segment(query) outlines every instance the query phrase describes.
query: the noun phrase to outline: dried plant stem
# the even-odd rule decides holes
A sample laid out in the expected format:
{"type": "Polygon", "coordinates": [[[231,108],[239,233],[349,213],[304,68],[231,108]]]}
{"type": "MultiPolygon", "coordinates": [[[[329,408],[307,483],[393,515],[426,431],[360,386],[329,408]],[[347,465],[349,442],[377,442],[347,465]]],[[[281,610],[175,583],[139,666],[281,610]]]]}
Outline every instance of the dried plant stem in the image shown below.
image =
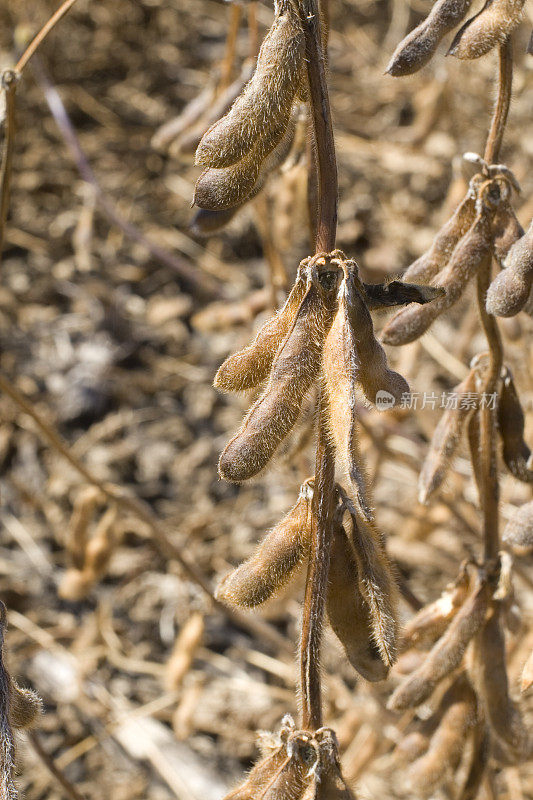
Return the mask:
{"type": "Polygon", "coordinates": [[[55,26],[72,7],[77,0],[65,0],[59,8],[47,22],[31,42],[19,60],[15,68],[17,72],[21,73],[42,42],[55,26]]]}
{"type": "Polygon", "coordinates": [[[217,93],[222,93],[229,85],[231,81],[236,48],[236,44],[242,13],[242,6],[238,3],[232,3],[230,10],[230,21],[227,35],[225,52],[221,67],[221,74],[219,86],[217,88],[217,93]]]}
{"type": "Polygon", "coordinates": [[[334,451],[328,434],[325,398],[321,398],[316,459],[315,489],[313,499],[314,507],[311,550],[307,578],[300,648],[301,661],[302,725],[306,729],[315,730],[322,725],[320,666],[320,643],[329,569],[331,538],[331,521],[333,505],[334,479],[334,451]]]}
{"type": "Polygon", "coordinates": [[[501,146],[510,105],[512,89],[513,63],[511,37],[507,38],[499,47],[499,72],[498,95],[484,155],[485,161],[489,164],[499,161],[501,146]]]}
{"type": "Polygon", "coordinates": [[[66,795],[73,800],[85,800],[84,796],[79,792],[75,785],[71,783],[49,754],[42,745],[38,736],[35,731],[29,731],[27,734],[29,740],[36,753],[48,770],[56,779],[63,789],[66,795]]]}
{"type": "MultiPolygon", "coordinates": [[[[479,411],[479,452],[472,457],[477,458],[479,499],[483,517],[484,559],[488,560],[496,558],[500,548],[499,521],[499,483],[497,465],[495,415],[487,403],[479,411]]],[[[498,95],[485,150],[485,160],[490,164],[498,161],[511,99],[513,68],[511,40],[509,36],[499,49],[499,70],[498,95]]],[[[486,398],[495,393],[503,362],[503,349],[499,329],[494,316],[486,312],[486,295],[490,283],[492,262],[488,261],[485,267],[479,271],[477,279],[477,298],[481,322],[487,339],[489,354],[489,367],[483,386],[483,391],[486,398]]]]}
{"type": "Polygon", "coordinates": [[[5,229],[9,205],[11,168],[15,137],[15,108],[16,88],[20,75],[17,71],[5,70],[1,77],[1,85],[5,95],[5,132],[3,154],[0,175],[0,264],[5,233],[5,229]]]}
{"type": "Polygon", "coordinates": [[[338,183],[334,141],[329,100],[322,49],[319,13],[316,0],[300,0],[299,5],[300,15],[305,35],[307,69],[316,154],[318,182],[318,215],[316,239],[316,252],[331,252],[335,246],[337,218],[337,201],[338,183]]]}
{"type": "Polygon", "coordinates": [[[125,493],[123,488],[100,480],[87,469],[79,459],[74,456],[71,450],[53,427],[37,413],[32,404],[0,373],[0,391],[7,395],[18,407],[34,421],[43,439],[55,450],[90,484],[99,488],[108,499],[143,521],[151,532],[153,539],[159,550],[165,557],[177,561],[189,578],[201,588],[216,608],[221,611],[241,627],[285,652],[290,652],[291,648],[286,639],[276,631],[267,623],[229,608],[215,598],[208,579],[197,566],[184,556],[180,548],[172,542],[163,524],[145,503],[125,493]]]}

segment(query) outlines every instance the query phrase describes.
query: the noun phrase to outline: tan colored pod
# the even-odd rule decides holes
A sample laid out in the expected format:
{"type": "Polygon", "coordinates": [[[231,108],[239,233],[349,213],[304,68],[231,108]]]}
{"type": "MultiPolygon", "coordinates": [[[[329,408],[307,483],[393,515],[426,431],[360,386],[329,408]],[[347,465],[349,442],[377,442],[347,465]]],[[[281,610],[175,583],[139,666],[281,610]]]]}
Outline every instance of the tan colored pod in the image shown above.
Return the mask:
{"type": "Polygon", "coordinates": [[[195,184],[194,202],[199,208],[212,211],[224,211],[243,204],[259,193],[267,176],[282,163],[288,154],[293,140],[295,128],[294,122],[287,121],[283,126],[279,125],[273,133],[276,139],[274,146],[270,148],[270,142],[260,139],[255,143],[251,150],[238,161],[226,168],[207,168],[200,176],[195,184]]]}
{"type": "Polygon", "coordinates": [[[521,238],[512,245],[504,261],[504,268],[497,276],[491,284],[487,293],[486,307],[488,312],[497,316],[506,317],[514,316],[525,307],[530,297],[533,284],[533,220],[528,229],[521,238]]]}
{"type": "Polygon", "coordinates": [[[457,407],[446,408],[434,432],[428,452],[423,463],[418,482],[418,498],[421,503],[427,503],[429,499],[440,487],[449,469],[451,460],[455,454],[461,440],[465,425],[475,408],[475,398],[472,403],[469,396],[475,392],[476,380],[476,375],[473,369],[464,381],[454,388],[453,393],[458,395],[457,407]]]}
{"type": "Polygon", "coordinates": [[[350,332],[348,332],[344,305],[338,311],[327,337],[324,348],[323,365],[328,407],[328,425],[340,462],[353,490],[354,500],[361,515],[368,520],[373,519],[373,511],[369,503],[367,491],[367,484],[359,448],[356,412],[357,376],[357,354],[350,346],[350,332]]]}
{"type": "Polygon", "coordinates": [[[471,6],[472,0],[437,0],[427,18],[402,40],[396,49],[388,65],[386,72],[394,77],[408,75],[417,71],[430,61],[443,37],[460,23],[471,6]]]}
{"type": "Polygon", "coordinates": [[[380,535],[373,524],[352,515],[351,537],[358,568],[359,588],[370,609],[374,641],[386,665],[390,667],[396,662],[399,630],[398,613],[397,609],[399,597],[398,587],[380,535]]]}
{"type": "Polygon", "coordinates": [[[14,679],[11,679],[10,691],[9,714],[9,721],[13,728],[18,729],[27,729],[32,727],[36,722],[42,712],[42,704],[41,700],[35,692],[31,690],[22,688],[18,685],[14,679]]]}
{"type": "Polygon", "coordinates": [[[472,226],[456,246],[447,266],[439,275],[434,284],[446,290],[446,295],[437,298],[431,303],[421,306],[412,304],[396,313],[384,328],[381,339],[387,344],[397,346],[413,342],[426,332],[436,318],[455,304],[471,279],[483,265],[488,263],[492,256],[491,221],[494,212],[488,207],[483,205],[472,226]]]}
{"type": "Polygon", "coordinates": [[[318,744],[310,732],[306,731],[295,731],[289,735],[286,745],[287,759],[278,771],[273,773],[270,780],[265,785],[262,792],[250,800],[257,800],[258,795],[262,800],[300,800],[312,779],[313,771],[318,763],[318,744]]]}
{"type": "Polygon", "coordinates": [[[504,42],[509,35],[519,24],[523,14],[525,0],[488,0],[482,10],[476,15],[465,23],[455,36],[448,53],[460,59],[476,59],[488,53],[491,49],[504,42]]]}
{"type": "Polygon", "coordinates": [[[311,278],[291,330],[280,347],[273,362],[269,382],[263,394],[250,409],[239,430],[229,442],[220,457],[219,470],[221,477],[231,481],[238,482],[251,478],[263,469],[273,456],[278,447],[292,429],[298,418],[304,398],[319,375],[324,342],[332,322],[336,308],[337,273],[330,272],[311,278]],[[327,283],[327,275],[333,276],[332,284],[327,283]],[[321,280],[326,282],[326,289],[320,284],[321,280]]]}
{"type": "Polygon", "coordinates": [[[308,555],[310,544],[312,520],[311,505],[313,489],[310,482],[308,480],[302,485],[297,503],[277,525],[264,537],[251,557],[244,562],[222,580],[217,589],[216,596],[221,601],[244,607],[254,607],[266,601],[289,581],[308,555]]]}
{"type": "Polygon", "coordinates": [[[454,583],[450,584],[438,599],[421,609],[404,627],[402,633],[402,649],[414,646],[432,644],[442,636],[466,598],[469,588],[469,579],[468,572],[465,565],[454,583]]]}
{"type": "Polygon", "coordinates": [[[498,401],[497,416],[499,434],[502,442],[502,457],[507,467],[513,476],[519,480],[528,483],[533,483],[533,471],[527,467],[531,456],[531,451],[524,440],[525,418],[512,375],[506,366],[503,371],[501,387],[498,401]]]}
{"type": "Polygon", "coordinates": [[[510,697],[506,663],[505,640],[499,617],[499,608],[495,605],[491,614],[474,640],[473,661],[475,679],[484,704],[491,727],[510,755],[514,760],[521,761],[531,753],[531,740],[519,709],[510,697]]]}
{"type": "Polygon", "coordinates": [[[494,246],[494,254],[501,267],[502,267],[510,249],[524,235],[524,231],[508,199],[502,199],[496,210],[492,223],[492,231],[494,246]]]}
{"type": "Polygon", "coordinates": [[[333,534],[329,579],[326,605],[328,617],[331,627],[343,646],[349,662],[366,680],[374,682],[385,679],[389,668],[383,659],[375,642],[369,605],[364,598],[359,588],[357,563],[342,525],[335,524],[333,534]]]}
{"type": "Polygon", "coordinates": [[[303,800],[355,800],[355,796],[343,777],[338,754],[338,744],[336,736],[333,730],[328,728],[321,728],[314,734],[318,743],[319,755],[318,767],[314,771],[312,785],[306,790],[303,800]]]}
{"type": "Polygon", "coordinates": [[[224,800],[256,800],[288,761],[286,746],[286,739],[289,733],[282,730],[281,736],[273,736],[268,749],[250,771],[245,781],[226,795],[224,800]]]}
{"type": "Polygon", "coordinates": [[[261,141],[265,156],[276,146],[288,124],[293,102],[301,81],[305,45],[303,32],[297,15],[289,2],[281,0],[277,4],[275,20],[263,43],[259,54],[255,73],[233,105],[229,113],[213,125],[204,135],[197,149],[195,162],[199,165],[218,168],[230,167],[248,154],[257,142],[261,141]]]}
{"type": "Polygon", "coordinates": [[[227,358],[219,369],[214,380],[214,386],[226,392],[248,390],[257,386],[267,379],[276,353],[290,330],[306,291],[307,279],[300,264],[295,283],[282,309],[263,325],[250,345],[227,358]]]}
{"type": "Polygon", "coordinates": [[[384,349],[375,337],[371,315],[365,301],[364,289],[358,275],[357,264],[353,261],[346,261],[344,265],[345,277],[339,302],[339,309],[344,309],[346,345],[348,352],[354,353],[355,365],[359,382],[368,401],[381,408],[400,403],[403,395],[409,392],[409,386],[404,377],[389,368],[384,349]]]}
{"type": "Polygon", "coordinates": [[[503,540],[508,544],[514,547],[523,548],[528,551],[533,549],[533,501],[529,501],[516,509],[507,524],[503,534],[503,540]]]}
{"type": "Polygon", "coordinates": [[[431,738],[426,753],[416,760],[409,770],[410,784],[424,797],[431,795],[442,785],[449,774],[457,768],[464,750],[465,742],[470,730],[477,722],[477,711],[476,696],[468,680],[463,674],[452,685],[444,695],[437,711],[441,718],[438,726],[431,738]]]}
{"type": "Polygon", "coordinates": [[[403,710],[419,705],[430,697],[439,682],[459,666],[469,643],[483,624],[489,605],[492,589],[487,578],[479,580],[478,585],[464,603],[444,634],[434,646],[421,666],[417,669],[395,690],[388,703],[388,708],[395,710],[403,710]]]}

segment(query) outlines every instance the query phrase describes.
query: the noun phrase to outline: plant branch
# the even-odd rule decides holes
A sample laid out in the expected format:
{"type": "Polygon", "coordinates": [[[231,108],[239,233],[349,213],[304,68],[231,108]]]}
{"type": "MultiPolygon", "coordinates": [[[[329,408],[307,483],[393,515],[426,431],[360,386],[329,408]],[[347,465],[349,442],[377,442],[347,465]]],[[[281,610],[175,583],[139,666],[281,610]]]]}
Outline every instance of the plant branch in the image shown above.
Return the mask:
{"type": "Polygon", "coordinates": [[[499,161],[501,146],[510,105],[512,91],[513,61],[511,37],[507,38],[499,47],[499,72],[498,95],[484,154],[485,161],[489,164],[499,161]]]}
{"type": "Polygon", "coordinates": [[[11,169],[15,137],[15,115],[16,87],[21,74],[16,71],[8,69],[3,72],[1,79],[1,86],[5,95],[5,127],[4,144],[0,176],[0,264],[2,253],[6,223],[9,206],[11,169]]]}
{"type": "Polygon", "coordinates": [[[42,42],[54,27],[71,8],[75,4],[76,0],[65,0],[59,8],[47,22],[31,42],[19,60],[14,70],[21,74],[27,64],[34,54],[42,42]]]}
{"type": "Polygon", "coordinates": [[[302,727],[314,731],[322,725],[320,666],[320,645],[329,570],[334,486],[334,450],[328,434],[325,404],[326,398],[322,395],[319,415],[315,483],[313,498],[312,540],[306,587],[300,649],[301,688],[302,698],[302,727]]]}

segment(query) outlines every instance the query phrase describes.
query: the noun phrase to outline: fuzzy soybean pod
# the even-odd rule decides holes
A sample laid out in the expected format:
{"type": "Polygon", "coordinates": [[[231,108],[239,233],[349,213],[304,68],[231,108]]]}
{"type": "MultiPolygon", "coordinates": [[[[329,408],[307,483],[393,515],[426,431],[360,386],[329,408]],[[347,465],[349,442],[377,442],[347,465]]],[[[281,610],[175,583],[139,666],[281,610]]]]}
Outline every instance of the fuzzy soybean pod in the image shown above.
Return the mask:
{"type": "Polygon", "coordinates": [[[473,193],[470,189],[452,216],[441,228],[436,235],[430,248],[414,262],[410,265],[402,276],[404,280],[425,283],[431,281],[446,265],[459,241],[469,230],[475,219],[475,198],[473,193]]]}
{"type": "Polygon", "coordinates": [[[279,772],[287,762],[287,755],[284,743],[279,742],[277,746],[257,762],[249,773],[245,781],[234,789],[224,797],[224,800],[256,800],[272,780],[273,776],[279,772]]]}
{"type": "Polygon", "coordinates": [[[301,264],[295,283],[283,307],[261,327],[254,340],[249,346],[227,358],[218,370],[214,380],[214,387],[227,392],[248,390],[257,386],[267,379],[276,353],[291,328],[306,291],[307,281],[301,264]]]}
{"type": "Polygon", "coordinates": [[[370,609],[359,588],[357,563],[343,527],[335,523],[331,552],[329,580],[326,605],[329,622],[334,632],[343,646],[349,662],[366,680],[374,682],[385,679],[389,668],[382,657],[374,639],[370,609]]]}
{"type": "Polygon", "coordinates": [[[282,163],[288,154],[293,141],[295,128],[294,122],[288,121],[283,127],[279,126],[275,129],[279,135],[273,148],[267,140],[259,138],[250,151],[232,165],[224,168],[207,168],[198,179],[195,187],[194,202],[199,208],[211,211],[224,211],[242,204],[258,194],[262,187],[267,176],[282,163]]]}
{"type": "Polygon", "coordinates": [[[503,199],[497,207],[492,223],[492,231],[494,246],[494,254],[500,266],[503,267],[505,258],[513,245],[524,235],[524,231],[508,199],[503,199]]]}
{"type": "Polygon", "coordinates": [[[475,678],[486,710],[488,719],[494,732],[504,745],[510,756],[517,761],[523,760],[531,751],[530,737],[518,707],[510,697],[506,663],[505,642],[498,606],[494,605],[492,612],[475,639],[473,657],[475,678]]]}
{"type": "Polygon", "coordinates": [[[458,678],[443,697],[437,712],[441,717],[440,723],[432,736],[426,753],[415,761],[409,771],[410,782],[417,792],[426,797],[434,793],[444,781],[451,770],[457,767],[463,753],[465,739],[477,720],[476,696],[467,678],[463,675],[458,678]]]}
{"type": "Polygon", "coordinates": [[[533,470],[528,468],[528,463],[531,456],[531,451],[524,439],[525,417],[511,372],[508,368],[504,368],[503,376],[499,398],[497,416],[499,433],[502,443],[502,457],[507,467],[513,476],[522,482],[533,483],[533,470]]]}
{"type": "Polygon", "coordinates": [[[284,340],[275,357],[266,389],[247,414],[239,430],[229,442],[220,457],[219,470],[220,476],[235,483],[251,478],[263,469],[273,456],[278,447],[292,429],[298,418],[304,398],[319,375],[324,342],[332,322],[336,307],[337,283],[337,273],[327,272],[332,278],[332,284],[327,283],[327,277],[310,277],[306,293],[301,303],[291,330],[284,340]],[[326,288],[319,281],[325,280],[326,288]]]}
{"type": "Polygon", "coordinates": [[[497,276],[491,284],[487,293],[486,306],[488,312],[497,316],[506,317],[514,316],[526,306],[533,284],[533,220],[528,229],[524,234],[510,249],[504,261],[504,268],[497,276]]]}
{"type": "Polygon", "coordinates": [[[337,312],[324,346],[323,365],[328,407],[328,425],[339,459],[352,487],[356,506],[361,515],[368,520],[373,519],[373,512],[367,497],[367,486],[359,446],[356,412],[356,385],[358,370],[357,351],[350,347],[350,336],[347,326],[344,305],[337,312]]]}
{"type": "Polygon", "coordinates": [[[488,608],[492,590],[488,579],[482,578],[477,587],[464,603],[445,633],[434,646],[421,666],[417,669],[395,690],[388,703],[389,709],[402,710],[417,706],[429,698],[439,682],[459,666],[467,646],[484,622],[488,608]]]}
{"type": "Polygon", "coordinates": [[[289,581],[309,553],[312,519],[311,513],[312,487],[308,480],[302,485],[297,503],[277,525],[263,539],[251,557],[244,562],[222,580],[217,589],[216,595],[219,600],[239,606],[254,607],[266,601],[289,581]]]}
{"type": "Polygon", "coordinates": [[[303,31],[296,13],[287,0],[280,0],[277,4],[276,18],[260,49],[255,73],[228,113],[214,124],[203,136],[196,151],[196,164],[204,166],[222,168],[235,164],[250,152],[256,142],[262,141],[265,156],[277,145],[288,125],[293,102],[301,81],[305,45],[303,31]]]}
{"type": "Polygon", "coordinates": [[[427,18],[410,33],[397,47],[388,65],[386,72],[395,77],[412,74],[420,69],[430,61],[443,37],[460,23],[470,8],[472,0],[437,0],[427,18]]]}
{"type": "Polygon", "coordinates": [[[321,728],[315,734],[319,750],[319,761],[318,768],[314,771],[313,782],[305,794],[303,800],[356,800],[353,793],[343,777],[338,755],[338,744],[336,736],[333,730],[326,728],[321,728]]]}
{"type": "Polygon", "coordinates": [[[470,402],[469,395],[475,391],[476,372],[472,370],[469,374],[453,391],[457,398],[457,404],[445,410],[436,428],[419,476],[418,487],[419,492],[418,496],[419,502],[426,504],[431,496],[439,489],[448,472],[451,460],[455,454],[459,445],[466,424],[475,407],[475,403],[470,402]]]}
{"type": "Polygon", "coordinates": [[[509,35],[518,25],[522,17],[525,0],[488,0],[482,10],[463,25],[454,38],[448,53],[460,59],[476,59],[488,53],[491,49],[504,42],[509,35]]]}
{"type": "Polygon", "coordinates": [[[344,264],[345,274],[339,306],[339,310],[344,310],[345,318],[346,346],[349,352],[355,351],[358,365],[357,378],[368,401],[374,405],[382,399],[391,399],[396,403],[400,403],[403,395],[409,392],[409,386],[404,377],[389,368],[384,349],[375,337],[372,319],[364,298],[364,289],[358,277],[356,262],[348,261],[344,264]]]}
{"type": "Polygon", "coordinates": [[[253,800],[259,797],[263,800],[300,800],[313,774],[313,769],[318,762],[318,744],[308,731],[294,731],[288,738],[286,746],[287,757],[285,762],[277,771],[273,771],[269,780],[261,793],[256,795],[253,800]]]}
{"type": "Polygon", "coordinates": [[[529,501],[515,510],[505,528],[503,536],[503,540],[514,547],[522,548],[529,552],[533,547],[533,501],[529,501]]]}
{"type": "Polygon", "coordinates": [[[449,263],[437,278],[435,285],[445,289],[446,294],[423,306],[412,304],[401,310],[390,320],[383,330],[382,339],[386,344],[398,346],[413,342],[426,332],[434,321],[457,302],[470,280],[482,266],[490,261],[492,253],[491,221],[494,211],[488,206],[482,205],[472,226],[455,247],[449,263]]]}

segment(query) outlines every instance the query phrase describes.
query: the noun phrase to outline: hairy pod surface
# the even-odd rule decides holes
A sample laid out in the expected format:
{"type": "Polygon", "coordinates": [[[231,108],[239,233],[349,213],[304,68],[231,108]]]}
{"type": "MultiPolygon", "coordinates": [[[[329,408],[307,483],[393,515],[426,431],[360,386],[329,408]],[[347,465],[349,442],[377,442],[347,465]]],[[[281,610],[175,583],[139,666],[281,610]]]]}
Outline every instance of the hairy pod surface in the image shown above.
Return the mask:
{"type": "Polygon", "coordinates": [[[457,406],[446,409],[443,414],[434,432],[428,452],[424,461],[418,481],[419,501],[425,504],[434,493],[442,484],[450,467],[450,463],[457,450],[466,424],[475,407],[475,403],[470,402],[469,397],[475,391],[475,372],[473,369],[466,378],[452,391],[459,396],[457,406]]]}
{"type": "Polygon", "coordinates": [[[333,730],[326,728],[321,728],[316,732],[315,736],[318,743],[319,759],[317,767],[314,771],[313,780],[305,794],[303,800],[355,800],[355,796],[344,779],[342,773],[338,755],[338,742],[333,730]]]}
{"type": "Polygon", "coordinates": [[[214,379],[214,387],[227,392],[249,390],[259,385],[268,377],[275,355],[291,328],[306,291],[306,277],[300,265],[295,283],[282,309],[278,312],[262,326],[252,343],[242,350],[228,357],[220,367],[214,379]]]}
{"type": "Polygon", "coordinates": [[[473,660],[475,675],[491,727],[513,759],[522,760],[530,753],[531,747],[530,736],[517,706],[510,697],[506,663],[504,634],[501,626],[499,610],[495,607],[475,639],[473,660]]]}
{"type": "Polygon", "coordinates": [[[222,168],[230,166],[243,159],[258,141],[262,141],[263,158],[276,146],[288,124],[293,102],[301,81],[305,45],[303,32],[298,17],[289,3],[278,3],[276,18],[261,47],[255,73],[241,95],[236,100],[229,113],[217,122],[204,134],[196,153],[196,164],[204,166],[222,168]]]}
{"type": "Polygon", "coordinates": [[[379,406],[383,400],[391,400],[399,404],[403,395],[409,392],[409,386],[404,377],[389,368],[384,349],[375,337],[371,315],[365,302],[364,289],[358,275],[357,264],[353,261],[345,261],[345,278],[342,285],[342,293],[339,303],[339,311],[344,310],[346,345],[348,351],[356,353],[358,380],[368,401],[379,406]]]}
{"type": "Polygon", "coordinates": [[[533,483],[533,470],[528,468],[528,463],[531,456],[531,452],[524,439],[525,423],[525,417],[511,372],[505,366],[502,380],[497,413],[498,429],[502,444],[502,457],[507,467],[513,476],[522,482],[533,483]]]}
{"type": "Polygon", "coordinates": [[[433,644],[445,631],[466,598],[469,588],[469,577],[466,567],[461,572],[455,582],[447,587],[440,597],[420,610],[405,626],[402,633],[402,647],[406,648],[411,646],[433,644]]]}
{"type": "Polygon", "coordinates": [[[504,268],[497,276],[491,284],[487,293],[486,307],[488,312],[497,316],[506,317],[514,316],[525,307],[530,296],[533,283],[533,220],[528,229],[520,239],[514,243],[505,257],[504,268]]]}
{"type": "Polygon", "coordinates": [[[399,596],[397,584],[387,555],[384,549],[380,535],[373,525],[351,514],[351,537],[358,570],[359,587],[370,608],[374,641],[385,664],[390,667],[395,663],[397,653],[399,625],[397,608],[399,596]]]}
{"type": "Polygon", "coordinates": [[[259,761],[252,768],[245,781],[225,796],[224,800],[256,800],[287,762],[286,739],[288,735],[287,731],[282,730],[281,735],[273,736],[267,751],[259,761]]]}
{"type": "Polygon", "coordinates": [[[412,74],[420,69],[430,61],[443,37],[460,23],[470,8],[472,0],[437,0],[427,18],[418,26],[399,44],[388,65],[386,72],[396,77],[412,74]]]}
{"type": "Polygon", "coordinates": [[[439,682],[459,666],[468,645],[483,623],[488,609],[491,593],[491,587],[487,579],[482,579],[477,587],[463,604],[445,633],[434,646],[421,666],[417,669],[395,690],[388,703],[389,708],[395,710],[403,710],[419,705],[429,698],[439,682]]]}
{"type": "Polygon", "coordinates": [[[437,714],[441,715],[440,723],[431,738],[427,752],[413,764],[409,771],[410,782],[424,797],[434,793],[447,777],[448,773],[457,767],[463,753],[465,741],[469,731],[475,724],[477,720],[476,695],[465,676],[460,676],[443,696],[437,714]]]}
{"type": "Polygon", "coordinates": [[[414,281],[425,283],[431,281],[446,265],[460,239],[468,232],[475,219],[475,197],[470,189],[452,216],[441,228],[435,237],[431,246],[427,251],[408,267],[403,276],[403,280],[414,281]]]}
{"type": "Polygon", "coordinates": [[[263,539],[252,556],[222,580],[217,589],[216,597],[224,602],[246,607],[254,607],[266,601],[289,581],[309,553],[312,521],[311,510],[312,489],[308,481],[302,485],[297,503],[277,525],[263,539]]]}
{"type": "Polygon", "coordinates": [[[362,594],[358,582],[358,566],[344,529],[341,524],[335,524],[333,534],[328,591],[327,596],[327,612],[330,625],[343,646],[349,662],[366,680],[374,682],[386,679],[389,667],[382,658],[374,638],[370,608],[362,594]]]}
{"type": "Polygon", "coordinates": [[[373,512],[367,497],[367,486],[359,446],[356,412],[356,396],[358,369],[357,351],[350,346],[351,340],[350,332],[347,328],[345,309],[342,304],[335,317],[324,346],[323,367],[327,396],[329,430],[342,466],[353,490],[354,500],[361,515],[368,520],[373,519],[373,512]]]}
{"type": "Polygon", "coordinates": [[[264,468],[297,421],[304,398],[319,374],[324,343],[335,313],[338,278],[338,272],[329,270],[317,273],[316,266],[308,266],[309,281],[307,290],[298,310],[293,326],[280,347],[273,362],[269,382],[263,394],[252,407],[246,416],[239,431],[230,441],[220,457],[219,470],[221,477],[231,481],[238,482],[251,478],[264,468]]]}
{"type": "Polygon", "coordinates": [[[465,23],[455,36],[448,53],[460,59],[476,59],[488,53],[491,49],[504,42],[507,37],[518,25],[522,17],[525,0],[488,0],[480,12],[465,23]]]}
{"type": "Polygon", "coordinates": [[[431,303],[421,306],[412,304],[401,310],[387,323],[382,334],[382,339],[386,344],[399,346],[414,341],[426,332],[436,318],[456,303],[470,280],[484,264],[488,263],[492,256],[491,218],[494,212],[488,207],[483,205],[472,226],[455,247],[449,263],[436,279],[435,285],[445,289],[446,294],[437,298],[431,303]]]}
{"type": "Polygon", "coordinates": [[[524,235],[524,231],[507,197],[501,201],[496,210],[492,223],[492,232],[494,247],[494,254],[500,266],[504,266],[504,261],[507,256],[509,251],[524,235]]]}
{"type": "Polygon", "coordinates": [[[514,547],[526,548],[529,551],[533,546],[533,501],[529,501],[515,510],[505,528],[503,536],[503,540],[514,547]]]}

